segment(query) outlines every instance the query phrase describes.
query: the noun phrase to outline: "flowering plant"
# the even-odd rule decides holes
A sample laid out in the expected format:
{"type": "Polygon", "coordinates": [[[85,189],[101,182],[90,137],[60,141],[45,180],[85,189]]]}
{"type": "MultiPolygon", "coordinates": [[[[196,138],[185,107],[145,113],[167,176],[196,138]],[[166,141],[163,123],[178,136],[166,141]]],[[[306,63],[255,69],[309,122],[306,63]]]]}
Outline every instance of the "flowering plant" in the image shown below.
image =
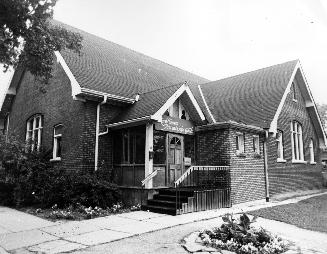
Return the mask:
{"type": "Polygon", "coordinates": [[[199,235],[203,244],[214,248],[232,251],[238,254],[278,254],[286,251],[287,245],[281,238],[274,235],[262,228],[256,228],[250,224],[256,221],[256,217],[250,220],[249,216],[244,213],[238,218],[234,218],[232,214],[226,214],[223,218],[224,223],[220,227],[209,230],[203,230],[199,235]]]}

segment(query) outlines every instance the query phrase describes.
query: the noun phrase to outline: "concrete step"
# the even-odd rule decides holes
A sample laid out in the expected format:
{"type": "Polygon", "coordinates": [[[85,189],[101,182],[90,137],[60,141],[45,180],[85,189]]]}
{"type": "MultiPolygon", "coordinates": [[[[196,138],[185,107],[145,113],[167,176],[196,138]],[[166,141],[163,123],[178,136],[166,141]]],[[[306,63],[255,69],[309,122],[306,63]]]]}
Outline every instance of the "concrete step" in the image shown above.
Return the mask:
{"type": "Polygon", "coordinates": [[[142,207],[141,205],[141,210],[145,211],[149,211],[157,213],[167,214],[172,215],[176,215],[176,208],[168,207],[153,205],[143,205],[142,207]]]}

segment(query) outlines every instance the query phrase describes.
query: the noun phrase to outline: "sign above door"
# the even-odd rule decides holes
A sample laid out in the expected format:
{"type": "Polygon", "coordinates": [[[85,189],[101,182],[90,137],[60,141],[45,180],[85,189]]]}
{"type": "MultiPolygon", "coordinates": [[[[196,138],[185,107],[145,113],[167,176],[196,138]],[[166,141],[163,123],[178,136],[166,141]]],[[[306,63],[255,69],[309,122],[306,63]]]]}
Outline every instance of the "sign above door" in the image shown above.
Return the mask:
{"type": "Polygon", "coordinates": [[[169,132],[184,134],[189,135],[194,135],[194,125],[191,121],[175,118],[174,118],[167,116],[162,116],[162,122],[156,122],[155,125],[155,129],[169,132]]]}

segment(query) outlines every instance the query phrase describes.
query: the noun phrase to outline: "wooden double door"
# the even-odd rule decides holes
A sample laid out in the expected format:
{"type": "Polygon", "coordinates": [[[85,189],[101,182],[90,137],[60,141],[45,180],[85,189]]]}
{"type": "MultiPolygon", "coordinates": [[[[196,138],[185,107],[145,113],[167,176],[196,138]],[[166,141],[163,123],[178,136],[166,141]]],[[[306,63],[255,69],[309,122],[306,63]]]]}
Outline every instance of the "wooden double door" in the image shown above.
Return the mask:
{"type": "Polygon", "coordinates": [[[182,135],[168,133],[167,138],[166,149],[167,147],[167,169],[166,176],[168,180],[168,186],[174,186],[174,182],[184,173],[184,139],[182,135]]]}

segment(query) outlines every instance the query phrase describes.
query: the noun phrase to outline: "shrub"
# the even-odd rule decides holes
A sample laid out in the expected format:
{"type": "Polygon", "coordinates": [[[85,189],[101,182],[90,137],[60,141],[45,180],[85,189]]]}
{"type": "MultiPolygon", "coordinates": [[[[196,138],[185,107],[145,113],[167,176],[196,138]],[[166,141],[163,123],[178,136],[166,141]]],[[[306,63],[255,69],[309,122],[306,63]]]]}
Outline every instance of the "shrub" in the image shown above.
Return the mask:
{"type": "Polygon", "coordinates": [[[257,220],[255,216],[252,220],[244,212],[237,220],[230,214],[226,214],[223,218],[224,223],[219,227],[212,230],[205,230],[199,234],[203,243],[212,247],[236,252],[238,254],[278,254],[284,252],[286,249],[286,245],[281,238],[274,236],[264,229],[262,228],[258,229],[250,225],[257,220]]]}
{"type": "Polygon", "coordinates": [[[110,207],[118,202],[120,198],[118,191],[117,186],[111,183],[103,177],[104,172],[97,172],[71,171],[55,168],[49,161],[49,152],[29,153],[25,153],[25,145],[23,145],[13,138],[7,140],[2,136],[0,136],[0,160],[3,165],[3,173],[0,180],[0,203],[4,205],[27,206],[38,204],[44,207],[50,207],[54,204],[58,204],[59,207],[65,207],[79,203],[86,206],[110,207]]]}

